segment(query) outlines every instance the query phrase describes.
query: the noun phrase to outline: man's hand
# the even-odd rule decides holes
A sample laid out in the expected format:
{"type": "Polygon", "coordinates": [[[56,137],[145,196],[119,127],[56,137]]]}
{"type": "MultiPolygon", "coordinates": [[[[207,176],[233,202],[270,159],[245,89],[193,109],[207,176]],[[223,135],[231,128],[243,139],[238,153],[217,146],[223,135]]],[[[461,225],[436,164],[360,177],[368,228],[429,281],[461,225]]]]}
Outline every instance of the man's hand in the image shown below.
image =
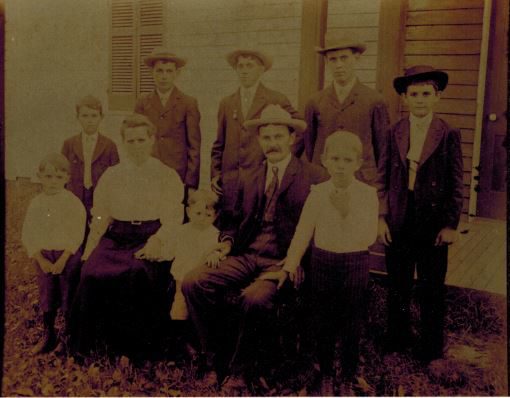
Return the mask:
{"type": "Polygon", "coordinates": [[[286,280],[288,276],[288,275],[287,271],[281,270],[277,271],[272,271],[261,274],[257,279],[262,280],[273,280],[277,281],[277,289],[280,289],[286,280]]]}
{"type": "Polygon", "coordinates": [[[448,245],[452,244],[453,243],[457,240],[458,236],[457,231],[451,228],[445,227],[438,234],[435,241],[435,246],[448,245]]]}
{"type": "Polygon", "coordinates": [[[392,239],[390,231],[387,223],[384,217],[379,217],[378,226],[378,238],[383,245],[388,246],[392,243],[392,239]]]}
{"type": "Polygon", "coordinates": [[[335,190],[330,194],[330,200],[332,204],[344,219],[349,213],[350,209],[350,197],[349,193],[345,190],[335,190]]]}
{"type": "Polygon", "coordinates": [[[304,269],[300,266],[298,266],[293,272],[289,272],[289,278],[293,283],[295,288],[297,289],[300,287],[304,280],[304,269]]]}
{"type": "Polygon", "coordinates": [[[219,174],[211,179],[211,188],[213,192],[220,196],[223,194],[223,191],[220,185],[220,181],[221,177],[219,174]]]}

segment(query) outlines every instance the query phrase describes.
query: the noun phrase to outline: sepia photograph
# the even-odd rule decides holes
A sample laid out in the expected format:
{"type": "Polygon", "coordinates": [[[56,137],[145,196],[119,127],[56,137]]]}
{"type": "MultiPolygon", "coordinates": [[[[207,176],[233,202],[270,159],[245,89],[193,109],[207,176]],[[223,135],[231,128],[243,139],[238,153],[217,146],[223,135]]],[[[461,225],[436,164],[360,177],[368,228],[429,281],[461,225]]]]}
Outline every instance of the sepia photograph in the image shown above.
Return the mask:
{"type": "Polygon", "coordinates": [[[509,396],[507,315],[508,67],[509,0],[0,0],[0,129],[4,176],[3,349],[0,390],[3,396],[509,396]]]}

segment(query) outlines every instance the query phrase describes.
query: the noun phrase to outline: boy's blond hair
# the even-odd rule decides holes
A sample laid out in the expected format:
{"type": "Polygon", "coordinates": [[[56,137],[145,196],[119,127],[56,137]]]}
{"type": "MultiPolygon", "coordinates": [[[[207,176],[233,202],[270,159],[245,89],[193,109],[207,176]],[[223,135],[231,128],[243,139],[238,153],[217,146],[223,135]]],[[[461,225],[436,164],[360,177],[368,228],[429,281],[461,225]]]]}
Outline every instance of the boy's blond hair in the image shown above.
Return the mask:
{"type": "Polygon", "coordinates": [[[63,155],[59,153],[52,153],[47,155],[40,161],[38,169],[39,172],[44,172],[47,166],[50,165],[54,167],[56,171],[61,171],[65,172],[69,174],[70,170],[70,164],[67,158],[63,155]]]}
{"type": "Polygon", "coordinates": [[[153,136],[155,134],[156,128],[152,122],[145,116],[137,113],[133,113],[125,118],[122,123],[120,131],[123,140],[125,137],[125,131],[127,128],[131,128],[145,126],[147,127],[147,132],[149,136],[153,136]]]}
{"type": "Polygon", "coordinates": [[[323,156],[327,156],[327,151],[333,146],[347,147],[355,151],[360,159],[362,157],[363,149],[362,143],[359,137],[355,134],[349,131],[343,130],[338,130],[329,135],[326,139],[324,147],[323,156]]]}
{"type": "Polygon", "coordinates": [[[89,95],[80,99],[76,104],[76,112],[78,116],[80,111],[81,107],[86,107],[99,111],[100,115],[103,116],[102,104],[100,100],[95,97],[91,95],[89,95]]]}
{"type": "Polygon", "coordinates": [[[217,195],[213,192],[209,190],[204,189],[200,189],[190,193],[188,197],[187,204],[188,207],[193,205],[201,201],[205,202],[206,208],[215,210],[216,212],[218,209],[219,199],[217,195]]]}

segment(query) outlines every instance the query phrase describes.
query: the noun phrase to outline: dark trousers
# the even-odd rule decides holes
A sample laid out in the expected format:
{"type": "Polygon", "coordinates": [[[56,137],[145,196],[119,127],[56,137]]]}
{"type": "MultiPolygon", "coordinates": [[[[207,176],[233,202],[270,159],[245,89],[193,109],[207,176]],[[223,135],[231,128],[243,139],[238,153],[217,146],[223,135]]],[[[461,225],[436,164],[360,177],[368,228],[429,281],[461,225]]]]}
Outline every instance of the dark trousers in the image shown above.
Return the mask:
{"type": "Polygon", "coordinates": [[[422,225],[416,225],[414,199],[413,193],[409,192],[408,203],[404,225],[400,231],[392,231],[392,244],[386,248],[386,262],[389,279],[388,316],[388,330],[390,339],[395,343],[403,342],[409,339],[410,333],[410,302],[414,278],[415,266],[417,273],[417,290],[420,309],[422,349],[432,356],[441,356],[444,344],[445,288],[444,284],[447,269],[448,251],[447,246],[433,246],[440,228],[428,228],[422,225]]]}
{"type": "Polygon", "coordinates": [[[249,355],[254,349],[253,339],[264,326],[264,315],[274,306],[274,298],[277,292],[275,281],[271,281],[256,279],[262,273],[281,269],[276,259],[262,257],[255,254],[246,254],[244,255],[227,257],[217,269],[202,266],[190,272],[183,280],[182,289],[187,304],[190,317],[195,326],[203,352],[211,353],[217,351],[223,336],[229,332],[226,328],[221,312],[225,307],[221,305],[227,292],[232,290],[240,292],[239,303],[241,310],[241,317],[231,366],[236,369],[249,355]]]}
{"type": "MultiPolygon", "coordinates": [[[[39,265],[36,261],[37,276],[40,300],[39,304],[41,309],[45,313],[52,312],[56,312],[59,307],[67,318],[74,295],[80,278],[81,260],[81,252],[77,251],[74,255],[70,256],[62,273],[58,275],[43,272],[39,265]]],[[[41,252],[44,257],[51,262],[54,263],[59,259],[63,252],[59,250],[42,250],[41,252]]]]}
{"type": "Polygon", "coordinates": [[[359,357],[359,341],[366,312],[366,301],[369,273],[368,251],[338,254],[312,247],[310,277],[311,281],[312,303],[315,337],[317,344],[317,352],[322,374],[333,374],[333,362],[337,337],[341,336],[341,362],[343,375],[350,378],[356,373],[359,357]]]}

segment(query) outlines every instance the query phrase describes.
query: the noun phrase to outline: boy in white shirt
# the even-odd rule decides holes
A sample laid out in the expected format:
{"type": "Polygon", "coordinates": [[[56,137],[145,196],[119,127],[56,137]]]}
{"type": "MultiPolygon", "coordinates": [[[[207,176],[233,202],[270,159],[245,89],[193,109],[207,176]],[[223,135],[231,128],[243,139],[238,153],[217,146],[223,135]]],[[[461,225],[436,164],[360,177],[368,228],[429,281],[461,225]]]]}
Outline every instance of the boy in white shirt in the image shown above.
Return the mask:
{"type": "Polygon", "coordinates": [[[79,248],[83,241],[86,221],[86,211],[80,200],[72,193],[64,188],[69,179],[69,162],[62,154],[50,154],[43,159],[39,166],[38,176],[42,185],[42,193],[33,198],[29,205],[25,218],[22,231],[22,241],[28,253],[29,257],[33,259],[37,269],[40,300],[39,306],[43,312],[44,332],[44,337],[33,351],[39,353],[48,353],[56,347],[57,340],[54,325],[58,307],[62,309],[67,324],[70,306],[79,279],[80,269],[80,257],[79,248]]]}
{"type": "Polygon", "coordinates": [[[378,220],[378,201],[376,189],[356,179],[354,175],[362,163],[362,145],[360,140],[355,134],[345,131],[338,131],[327,137],[321,161],[331,177],[326,182],[313,186],[303,208],[297,228],[287,253],[283,269],[297,286],[303,280],[303,271],[300,265],[301,259],[312,241],[311,264],[309,274],[313,302],[312,312],[315,318],[313,324],[317,333],[318,357],[321,369],[321,395],[326,396],[334,394],[333,388],[335,340],[339,334],[342,338],[341,358],[342,374],[345,382],[351,382],[357,370],[360,331],[363,321],[364,308],[369,275],[369,262],[368,247],[376,240],[378,220]]]}

